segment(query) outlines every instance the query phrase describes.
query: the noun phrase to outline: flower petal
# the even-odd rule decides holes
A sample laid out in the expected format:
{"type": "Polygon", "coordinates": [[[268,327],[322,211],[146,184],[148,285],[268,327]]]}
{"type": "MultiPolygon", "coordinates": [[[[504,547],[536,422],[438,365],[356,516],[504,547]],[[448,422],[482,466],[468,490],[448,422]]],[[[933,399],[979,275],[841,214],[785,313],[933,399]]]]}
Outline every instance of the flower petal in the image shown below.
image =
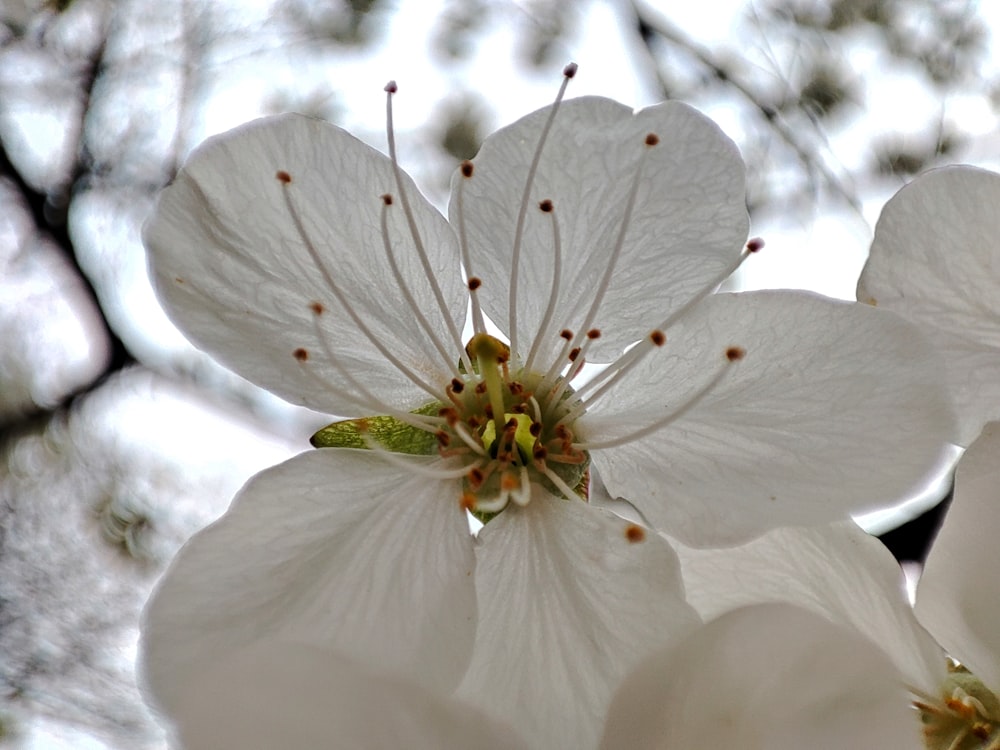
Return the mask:
{"type": "Polygon", "coordinates": [[[625,435],[682,406],[704,384],[727,367],[726,375],[708,394],[669,425],[635,441],[594,452],[592,458],[612,496],[622,496],[634,504],[654,526],[695,546],[738,543],[777,525],[813,524],[846,518],[847,514],[896,502],[921,488],[941,468],[945,442],[954,437],[953,416],[938,377],[938,363],[917,329],[896,316],[858,304],[840,302],[796,291],[712,295],[668,332],[666,344],[649,355],[576,423],[581,440],[595,442],[625,435]],[[747,352],[741,361],[727,362],[726,349],[737,345],[747,352]]]}
{"type": "Polygon", "coordinates": [[[1000,584],[996,573],[1000,566],[1000,549],[997,538],[1000,527],[1000,422],[991,422],[969,448],[958,465],[953,500],[929,554],[918,585],[915,608],[917,616],[953,657],[963,663],[994,691],[1000,692],[1000,584]]]}
{"type": "Polygon", "coordinates": [[[701,628],[676,645],[650,659],[623,684],[612,705],[602,747],[606,750],[632,748],[740,748],[744,750],[844,750],[848,748],[881,748],[887,750],[914,750],[922,746],[918,722],[894,669],[883,654],[864,639],[803,610],[785,605],[760,605],[734,611],[701,628]]]}
{"type": "Polygon", "coordinates": [[[589,505],[542,495],[523,508],[510,507],[480,531],[477,549],[477,586],[480,618],[472,662],[457,695],[522,730],[522,735],[538,748],[593,747],[614,686],[643,657],[701,622],[684,601],[675,555],[663,538],[589,505]]]}
{"type": "MultiPolygon", "coordinates": [[[[581,330],[626,218],[626,206],[634,181],[639,180],[635,206],[625,234],[624,245],[594,324],[604,332],[602,338],[591,343],[590,360],[604,361],[644,335],[702,289],[734,262],[747,236],[748,218],[745,206],[744,166],[736,147],[713,122],[685,104],[668,102],[636,112],[609,99],[589,97],[563,103],[555,118],[530,192],[517,280],[517,333],[519,353],[524,357],[541,324],[551,296],[554,262],[552,216],[559,222],[563,258],[561,282],[554,315],[540,343],[544,370],[561,349],[560,329],[581,330]],[[537,208],[542,199],[553,200],[554,213],[546,215],[537,208]],[[657,146],[644,145],[648,133],[659,135],[657,146]]],[[[460,221],[457,196],[460,181],[464,181],[464,215],[472,259],[472,274],[483,279],[480,295],[486,311],[504,331],[508,328],[508,294],[517,219],[532,158],[551,108],[544,108],[487,137],[476,159],[472,178],[455,175],[449,214],[454,227],[460,221]]]]}
{"type": "Polygon", "coordinates": [[[857,292],[859,301],[889,308],[920,324],[943,354],[944,371],[958,406],[964,446],[976,437],[986,421],[1000,418],[1000,281],[1000,216],[995,209],[1000,202],[1000,174],[962,166],[933,170],[909,183],[886,204],[876,227],[870,256],[862,273],[857,292]]]}
{"type": "Polygon", "coordinates": [[[522,747],[513,730],[502,726],[480,712],[398,679],[375,675],[356,662],[334,652],[309,645],[268,640],[240,650],[197,674],[187,687],[175,716],[183,746],[188,750],[242,750],[246,748],[407,748],[432,750],[469,747],[503,750],[522,747]]]}
{"type": "Polygon", "coordinates": [[[376,453],[334,449],[306,452],[251,479],[223,518],[194,537],[178,554],[145,610],[142,648],[146,680],[156,700],[171,713],[194,669],[267,635],[333,648],[436,689],[452,690],[468,665],[475,629],[474,553],[465,513],[459,507],[456,482],[433,481],[386,464],[376,453]]]}
{"type": "MultiPolygon", "coordinates": [[[[381,400],[408,409],[430,399],[375,347],[372,338],[385,346],[405,365],[437,387],[451,377],[462,343],[448,340],[455,359],[444,360],[420,325],[391,271],[380,230],[381,194],[399,194],[388,158],[327,122],[294,115],[264,118],[208,140],[193,153],[173,184],[165,190],[144,232],[154,284],[171,318],[192,341],[241,375],[291,401],[324,411],[353,416],[373,412],[323,387],[323,379],[343,383],[342,371],[329,362],[329,352],[381,400]],[[311,254],[286,200],[290,202],[331,280],[372,335],[366,335],[347,312],[311,254]],[[313,307],[318,301],[326,312],[318,316],[313,307]]],[[[421,195],[408,177],[403,180],[424,243],[454,325],[460,333],[467,304],[455,235],[442,217],[421,195]]],[[[424,274],[398,198],[388,210],[393,251],[418,306],[443,337],[448,329],[424,274]]]]}
{"type": "Polygon", "coordinates": [[[946,675],[946,660],[940,647],[919,624],[907,599],[901,569],[886,547],[850,521],[812,528],[778,528],[742,546],[717,549],[693,549],[675,542],[674,548],[680,558],[688,600],[707,621],[739,607],[762,603],[787,603],[807,609],[838,625],[857,631],[882,649],[896,665],[909,684],[935,694],[946,675]]]}

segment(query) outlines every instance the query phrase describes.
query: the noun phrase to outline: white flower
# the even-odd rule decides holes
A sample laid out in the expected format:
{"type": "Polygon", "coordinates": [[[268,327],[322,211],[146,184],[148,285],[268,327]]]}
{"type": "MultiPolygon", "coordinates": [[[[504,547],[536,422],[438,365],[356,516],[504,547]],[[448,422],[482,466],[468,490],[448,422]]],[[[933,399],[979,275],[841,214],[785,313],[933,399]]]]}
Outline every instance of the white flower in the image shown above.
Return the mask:
{"type": "Polygon", "coordinates": [[[147,610],[144,640],[145,673],[157,700],[170,712],[195,665],[270,634],[323,644],[501,715],[541,747],[592,745],[614,684],[645,654],[686,631],[696,619],[682,599],[674,555],[664,540],[580,501],[589,461],[613,494],[629,498],[656,524],[699,544],[743,539],[780,522],[810,523],[840,517],[860,504],[894,501],[932,465],[950,423],[918,333],[891,315],[802,293],[710,294],[748,254],[743,165],[734,146],[707,118],[674,101],[635,113],[611,100],[586,98],[543,109],[494,134],[454,178],[449,223],[425,201],[394,160],[383,156],[334,126],[299,116],[268,117],[211,140],[198,149],[162,198],[145,232],[154,280],[168,312],[194,342],[246,377],[299,404],[360,419],[331,427],[325,443],[342,447],[302,455],[251,480],[226,516],[183,549],[147,610]],[[473,539],[467,531],[465,510],[499,514],[473,539]],[[574,379],[584,361],[611,362],[599,377],[580,387],[574,379]],[[510,348],[487,332],[485,315],[510,333],[510,348]],[[470,299],[474,334],[467,347],[460,336],[470,299]]]}
{"type": "Polygon", "coordinates": [[[655,654],[627,678],[612,702],[601,750],[700,750],[704,748],[739,748],[743,750],[917,750],[920,728],[902,696],[898,674],[883,652],[856,632],[837,626],[801,608],[777,603],[738,608],[719,617],[672,647],[655,654]]]}
{"type": "Polygon", "coordinates": [[[944,375],[955,400],[961,424],[961,444],[967,445],[988,421],[1000,418],[1000,223],[1000,174],[958,165],[928,172],[901,189],[885,206],[876,228],[870,254],[857,289],[857,300],[896,311],[919,324],[944,357],[944,375]]]}
{"type": "Polygon", "coordinates": [[[483,750],[517,750],[524,747],[514,731],[471,707],[441,697],[400,680],[374,674],[360,664],[334,652],[301,643],[265,640],[231,653],[192,676],[173,715],[180,745],[186,750],[245,750],[249,748],[279,748],[291,750],[354,748],[406,748],[410,750],[439,750],[443,748],[479,748],[483,750]]]}
{"type": "MultiPolygon", "coordinates": [[[[923,730],[923,742],[913,740],[910,730],[895,731],[898,747],[925,747],[931,750],[968,750],[1000,747],[1000,639],[996,624],[1000,619],[1000,584],[993,572],[1000,567],[1000,547],[995,542],[1000,529],[1000,423],[991,423],[965,454],[957,470],[954,499],[928,557],[917,589],[915,613],[906,600],[900,568],[882,544],[851,524],[805,529],[777,529],[743,546],[724,550],[696,550],[677,545],[690,601],[707,620],[746,606],[763,603],[795,604],[865,637],[893,662],[876,680],[895,679],[896,685],[886,693],[900,706],[912,705],[911,728],[923,730]],[[949,671],[944,652],[962,664],[963,669],[949,671]]],[[[859,683],[833,670],[819,668],[789,676],[783,688],[790,694],[813,691],[859,695],[859,683]]],[[[756,663],[759,653],[740,654],[738,648],[729,653],[737,664],[721,681],[732,680],[739,686],[740,662],[756,663]]],[[[846,720],[840,730],[827,735],[849,747],[859,747],[846,740],[860,725],[846,720]]],[[[743,728],[765,731],[772,716],[760,715],[758,723],[745,723],[743,728]]],[[[668,690],[673,678],[660,670],[661,690],[668,690]]],[[[709,700],[707,692],[692,691],[690,701],[709,700]]],[[[716,684],[711,699],[723,688],[716,684]]]]}

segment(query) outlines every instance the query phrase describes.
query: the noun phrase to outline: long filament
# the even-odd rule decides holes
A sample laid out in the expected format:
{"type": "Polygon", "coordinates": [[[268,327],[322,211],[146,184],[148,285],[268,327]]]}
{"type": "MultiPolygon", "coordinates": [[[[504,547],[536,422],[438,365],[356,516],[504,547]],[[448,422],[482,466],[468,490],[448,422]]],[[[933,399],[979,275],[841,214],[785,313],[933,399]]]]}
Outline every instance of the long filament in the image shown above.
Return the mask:
{"type": "Polygon", "coordinates": [[[517,300],[518,274],[524,227],[530,193],[541,158],[542,152],[557,113],[566,91],[570,79],[575,75],[577,68],[576,63],[570,63],[564,70],[562,83],[544,125],[528,171],[517,218],[512,252],[509,291],[509,309],[508,328],[511,350],[514,356],[518,356],[517,323],[517,300]]]}
{"type": "Polygon", "coordinates": [[[391,81],[385,86],[386,96],[387,138],[390,158],[399,196],[415,247],[426,277],[434,295],[446,325],[459,352],[467,371],[472,372],[471,362],[465,352],[460,333],[456,326],[430,263],[425,247],[417,227],[404,183],[402,171],[397,158],[393,119],[392,98],[397,89],[395,82],[391,81]]]}

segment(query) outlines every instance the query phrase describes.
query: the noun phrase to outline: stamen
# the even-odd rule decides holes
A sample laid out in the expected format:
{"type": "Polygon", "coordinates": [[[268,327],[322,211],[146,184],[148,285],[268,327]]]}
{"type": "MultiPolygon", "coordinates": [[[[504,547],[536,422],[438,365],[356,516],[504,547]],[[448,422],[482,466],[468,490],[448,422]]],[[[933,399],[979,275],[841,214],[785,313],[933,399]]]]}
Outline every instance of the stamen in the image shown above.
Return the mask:
{"type": "Polygon", "coordinates": [[[566,483],[562,478],[549,467],[545,466],[542,472],[560,491],[569,500],[581,500],[581,497],[570,487],[566,483]]]}
{"type": "Polygon", "coordinates": [[[385,252],[394,278],[398,287],[424,331],[428,336],[444,362],[447,369],[448,367],[457,378],[460,374],[455,363],[453,354],[449,352],[423,313],[413,296],[398,266],[392,246],[388,228],[388,209],[393,203],[391,195],[386,194],[382,196],[382,208],[380,214],[380,225],[385,252]]]}
{"type": "Polygon", "coordinates": [[[642,438],[667,426],[683,416],[695,406],[703,400],[705,396],[718,386],[731,370],[731,365],[738,361],[727,357],[724,364],[714,376],[697,390],[690,398],[679,407],[648,425],[633,432],[620,437],[601,441],[574,443],[572,447],[578,450],[585,451],[609,448],[629,443],[642,438]]]}
{"type": "MultiPolygon", "coordinates": [[[[334,393],[341,397],[355,402],[369,413],[385,414],[416,428],[431,432],[438,430],[447,420],[429,415],[419,415],[397,409],[383,402],[345,368],[334,355],[319,325],[318,314],[313,318],[314,332],[318,341],[328,360],[338,373],[356,392],[347,391],[321,375],[312,368],[305,368],[308,374],[321,383],[327,391],[334,393]],[[359,392],[364,398],[359,400],[357,396],[359,392]]],[[[322,309],[321,303],[312,303],[311,308],[315,311],[317,306],[322,309]]],[[[306,360],[300,360],[304,365],[306,360]]]]}
{"type": "Polygon", "coordinates": [[[387,139],[390,158],[400,200],[418,256],[445,323],[468,371],[472,371],[471,364],[464,350],[460,333],[457,329],[432,268],[417,226],[404,185],[402,172],[397,158],[393,120],[392,97],[398,89],[394,80],[386,84],[387,139]]]}
{"type": "MultiPolygon", "coordinates": [[[[538,390],[542,390],[546,386],[554,381],[565,365],[569,357],[573,345],[574,333],[568,329],[564,329],[560,332],[560,336],[565,342],[561,350],[557,355],[549,369],[539,383],[538,390]]],[[[551,404],[547,401],[546,408],[551,404]]]]}
{"type": "Polygon", "coordinates": [[[479,303],[477,291],[481,284],[481,279],[473,275],[464,216],[464,186],[467,179],[471,178],[474,172],[474,164],[470,161],[463,161],[460,168],[463,179],[459,181],[456,200],[458,232],[463,266],[468,279],[467,285],[469,289],[473,322],[473,330],[475,334],[486,333],[486,328],[480,302],[479,303]]]}
{"type": "Polygon", "coordinates": [[[571,381],[581,372],[585,363],[585,354],[591,343],[601,337],[601,331],[595,328],[588,331],[582,346],[571,350],[570,354],[571,366],[563,378],[559,380],[555,388],[551,391],[547,402],[550,408],[554,405],[559,403],[563,394],[571,381]]]}
{"type": "Polygon", "coordinates": [[[446,395],[437,388],[425,381],[403,363],[370,329],[350,304],[343,292],[337,284],[307,232],[300,214],[293,203],[290,183],[282,183],[286,188],[282,191],[286,206],[298,233],[308,253],[330,290],[358,328],[377,350],[399,370],[403,375],[438,401],[446,401],[446,395]]]}
{"type": "Polygon", "coordinates": [[[487,454],[484,448],[469,431],[467,426],[461,422],[457,422],[451,426],[454,431],[471,450],[478,455],[485,457],[487,454]]]}
{"type": "Polygon", "coordinates": [[[530,372],[540,343],[551,321],[556,305],[560,288],[562,260],[561,242],[558,221],[554,211],[552,200],[546,199],[539,203],[540,210],[551,218],[553,237],[553,276],[549,299],[547,306],[528,355],[525,361],[524,369],[530,372]]]}
{"type": "Polygon", "coordinates": [[[517,295],[519,262],[525,221],[531,190],[544,147],[556,115],[564,96],[570,79],[575,75],[577,68],[576,63],[570,63],[563,70],[564,78],[540,135],[528,172],[516,223],[514,242],[512,250],[511,271],[509,290],[509,310],[508,329],[511,349],[517,357],[519,351],[517,336],[517,295]]]}
{"type": "MultiPolygon", "coordinates": [[[[638,190],[640,185],[645,161],[644,157],[637,164],[633,181],[626,202],[622,220],[615,244],[609,256],[607,266],[595,293],[593,301],[579,330],[584,331],[590,329],[610,284],[617,263],[625,245],[625,240],[637,200],[638,190]]],[[[658,139],[651,141],[648,135],[645,142],[648,149],[658,144],[658,139]]]]}
{"type": "Polygon", "coordinates": [[[727,278],[732,275],[754,251],[744,249],[736,259],[715,276],[684,304],[670,315],[648,336],[641,340],[581,387],[574,394],[574,403],[581,401],[588,392],[599,388],[604,392],[609,381],[617,381],[634,366],[634,362],[640,360],[655,348],[661,347],[666,340],[663,332],[674,324],[697,304],[708,296],[727,278]]]}

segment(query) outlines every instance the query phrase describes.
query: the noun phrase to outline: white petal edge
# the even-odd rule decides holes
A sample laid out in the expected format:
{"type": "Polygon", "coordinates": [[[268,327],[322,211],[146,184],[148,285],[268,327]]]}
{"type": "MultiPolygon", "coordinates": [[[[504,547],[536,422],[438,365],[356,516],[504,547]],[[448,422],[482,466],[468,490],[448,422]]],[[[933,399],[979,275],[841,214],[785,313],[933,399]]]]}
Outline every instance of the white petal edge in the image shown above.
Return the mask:
{"type": "Polygon", "coordinates": [[[964,165],[930,171],[905,186],[886,204],[877,223],[869,258],[858,283],[857,300],[893,310],[920,324],[943,353],[944,372],[957,402],[962,423],[961,443],[968,446],[988,420],[1000,419],[1000,280],[1000,216],[995,209],[1000,202],[1000,175],[964,165]]]}
{"type": "MultiPolygon", "coordinates": [[[[450,341],[446,359],[436,351],[394,279],[384,247],[380,223],[383,193],[398,196],[389,210],[389,231],[396,259],[418,306],[443,338],[447,325],[420,264],[404,215],[388,158],[331,124],[295,114],[260,119],[210,139],[194,151],[172,185],[164,191],[144,231],[154,286],[171,319],[198,346],[241,375],[292,402],[343,415],[362,415],[373,411],[322,386],[324,381],[344,384],[343,370],[359,378],[380,400],[409,409],[429,400],[428,395],[398,370],[372,342],[373,336],[406,366],[435,387],[443,387],[459,357],[461,342],[450,341]],[[345,310],[309,252],[285,198],[290,200],[326,270],[372,335],[368,337],[345,310]],[[317,301],[327,311],[318,317],[312,308],[317,301]]],[[[405,174],[404,183],[426,251],[454,324],[461,333],[467,303],[456,238],[445,220],[421,195],[405,174]]]]}
{"type": "Polygon", "coordinates": [[[807,525],[845,519],[850,514],[895,503],[914,494],[946,469],[947,444],[957,433],[949,401],[939,377],[939,362],[918,329],[892,313],[802,292],[779,291],[713,295],[699,304],[666,334],[666,344],[652,353],[576,422],[579,440],[598,441],[629,433],[684,404],[699,387],[724,368],[729,368],[722,381],[678,420],[638,440],[591,454],[610,494],[628,499],[659,529],[691,545],[707,546],[739,543],[778,525],[807,525]],[[743,347],[745,358],[729,364],[725,353],[729,347],[743,347]]]}
{"type": "Polygon", "coordinates": [[[866,747],[887,750],[917,750],[922,747],[918,718],[911,708],[891,662],[866,640],[804,610],[785,605],[760,605],[731,612],[699,629],[682,642],[648,660],[624,683],[612,706],[601,750],[735,748],[743,750],[843,750],[866,747]]]}
{"type": "Polygon", "coordinates": [[[299,750],[310,748],[409,748],[416,750],[469,747],[497,750],[522,747],[514,732],[469,707],[399,679],[373,674],[362,665],[338,653],[310,645],[269,640],[256,643],[232,654],[192,678],[174,717],[185,750],[244,750],[248,748],[288,748],[299,750]]]}
{"type": "Polygon", "coordinates": [[[958,465],[952,502],[927,558],[917,589],[915,609],[919,619],[955,659],[963,663],[994,691],[1000,693],[1000,580],[997,575],[1000,561],[1000,422],[992,422],[987,425],[978,439],[970,446],[958,465]]]}
{"type": "Polygon", "coordinates": [[[205,664],[264,637],[279,637],[339,650],[366,663],[373,671],[384,670],[441,691],[454,689],[469,663],[476,622],[473,543],[464,511],[459,507],[458,484],[408,474],[367,451],[326,449],[306,452],[251,479],[221,519],[195,536],[180,551],[149,601],[143,616],[140,668],[152,700],[170,713],[182,696],[189,677],[205,664]]]}
{"type": "Polygon", "coordinates": [[[568,501],[541,494],[523,508],[510,507],[482,529],[478,537],[476,586],[479,598],[480,621],[470,667],[456,695],[518,729],[533,748],[594,748],[614,687],[644,657],[693,628],[700,620],[684,600],[676,557],[663,538],[583,502],[568,501]]]}
{"type": "MultiPolygon", "coordinates": [[[[554,264],[552,218],[559,222],[564,267],[555,315],[542,336],[542,371],[565,343],[558,336],[564,327],[579,333],[625,219],[627,197],[641,168],[637,200],[627,228],[624,246],[594,324],[604,335],[591,345],[589,359],[603,362],[642,336],[695,295],[735,261],[746,239],[749,224],[745,203],[745,169],[736,145],[707,117],[680,102],[667,102],[637,112],[609,99],[586,97],[564,102],[557,113],[530,192],[518,273],[518,355],[526,356],[549,304],[554,264]],[[541,200],[552,199],[555,209],[550,215],[538,210],[541,200]],[[657,146],[644,144],[649,133],[660,136],[657,146]]],[[[502,330],[508,330],[508,294],[517,219],[530,163],[550,110],[550,106],[527,116],[487,138],[475,160],[473,177],[454,176],[449,214],[453,226],[458,226],[457,190],[464,181],[464,213],[474,274],[484,281],[479,293],[487,312],[502,330]]]]}
{"type": "Polygon", "coordinates": [[[762,603],[784,603],[804,608],[836,624],[858,632],[888,655],[908,684],[935,695],[946,676],[946,660],[942,649],[918,622],[907,598],[902,570],[883,544],[850,521],[826,526],[776,529],[742,546],[718,549],[693,549],[674,541],[673,546],[681,562],[688,601],[706,621],[739,607],[762,603]]]}

